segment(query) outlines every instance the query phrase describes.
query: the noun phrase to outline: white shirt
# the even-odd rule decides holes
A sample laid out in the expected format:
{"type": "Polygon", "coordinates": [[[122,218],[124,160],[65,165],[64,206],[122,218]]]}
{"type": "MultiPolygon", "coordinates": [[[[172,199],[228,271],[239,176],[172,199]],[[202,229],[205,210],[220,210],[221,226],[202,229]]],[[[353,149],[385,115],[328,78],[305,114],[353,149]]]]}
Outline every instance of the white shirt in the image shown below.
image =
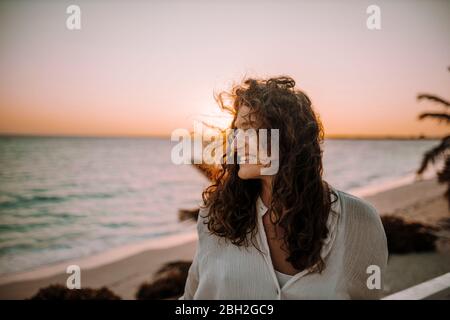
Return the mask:
{"type": "Polygon", "coordinates": [[[293,276],[280,272],[276,270],[274,270],[276,274],[277,278],[280,288],[282,288],[285,284],[285,283],[289,281],[293,276]]]}
{"type": "Polygon", "coordinates": [[[366,201],[341,191],[333,189],[339,197],[332,205],[327,224],[329,232],[320,253],[325,263],[325,269],[320,273],[311,273],[307,270],[302,271],[287,279],[284,284],[280,284],[273,266],[262,219],[267,210],[261,199],[257,198],[258,226],[256,239],[258,246],[262,249],[262,253],[253,246],[239,248],[223,238],[211,234],[203,222],[208,209],[200,209],[197,225],[199,240],[193,262],[189,270],[184,295],[179,299],[349,299],[377,299],[381,296],[384,271],[386,267],[388,254],[386,236],[379,216],[375,208],[366,201]]]}

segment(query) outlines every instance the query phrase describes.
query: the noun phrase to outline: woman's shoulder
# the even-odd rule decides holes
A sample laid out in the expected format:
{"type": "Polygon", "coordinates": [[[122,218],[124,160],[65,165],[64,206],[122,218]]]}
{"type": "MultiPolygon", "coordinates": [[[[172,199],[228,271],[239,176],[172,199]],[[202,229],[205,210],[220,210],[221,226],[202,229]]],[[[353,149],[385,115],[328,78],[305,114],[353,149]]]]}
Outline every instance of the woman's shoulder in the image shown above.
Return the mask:
{"type": "Polygon", "coordinates": [[[388,252],[387,237],[379,214],[375,207],[368,201],[357,196],[341,191],[339,191],[340,198],[344,215],[344,232],[343,241],[345,270],[346,275],[343,279],[348,283],[351,296],[357,298],[376,298],[380,291],[367,289],[366,282],[368,275],[368,268],[372,266],[377,266],[382,273],[387,267],[388,252]]]}
{"type": "Polygon", "coordinates": [[[208,218],[209,208],[203,205],[201,205],[199,209],[199,211],[197,221],[197,230],[199,234],[199,235],[207,231],[207,222],[208,218]]]}
{"type": "Polygon", "coordinates": [[[356,220],[362,223],[381,223],[381,219],[377,210],[370,202],[357,196],[351,194],[340,190],[337,190],[340,200],[342,204],[342,208],[347,216],[352,220],[356,220]]]}
{"type": "Polygon", "coordinates": [[[365,249],[385,254],[387,253],[387,240],[384,228],[379,214],[375,207],[368,201],[354,195],[339,190],[340,199],[342,203],[342,209],[344,213],[346,243],[355,246],[364,251],[365,249]]]}
{"type": "Polygon", "coordinates": [[[339,195],[344,218],[343,219],[346,231],[346,239],[350,241],[355,241],[364,243],[371,242],[377,242],[386,247],[387,241],[386,236],[380,215],[375,207],[369,201],[343,191],[339,191],[339,195]]]}
{"type": "Polygon", "coordinates": [[[207,216],[209,211],[208,207],[207,207],[203,204],[201,204],[199,208],[198,216],[197,220],[198,224],[200,221],[204,221],[207,216]]]}

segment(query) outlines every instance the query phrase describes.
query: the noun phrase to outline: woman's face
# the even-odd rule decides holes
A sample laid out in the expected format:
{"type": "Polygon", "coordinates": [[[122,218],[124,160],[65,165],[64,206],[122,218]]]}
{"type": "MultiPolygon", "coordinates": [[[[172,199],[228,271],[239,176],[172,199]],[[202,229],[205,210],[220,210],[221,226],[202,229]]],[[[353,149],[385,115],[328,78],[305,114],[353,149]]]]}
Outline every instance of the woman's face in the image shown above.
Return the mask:
{"type": "MultiPolygon", "coordinates": [[[[264,165],[260,163],[258,156],[258,139],[246,138],[245,141],[245,145],[238,146],[236,143],[234,146],[234,151],[238,153],[238,161],[239,169],[238,174],[239,178],[246,180],[247,179],[255,179],[262,178],[261,173],[261,169],[265,167],[264,165]],[[249,144],[253,143],[256,148],[250,148],[249,144]],[[239,159],[239,156],[244,157],[239,159]]],[[[250,129],[255,129],[257,133],[257,131],[255,115],[250,112],[252,110],[247,106],[244,105],[239,108],[235,122],[236,129],[240,129],[241,132],[250,129]]]]}

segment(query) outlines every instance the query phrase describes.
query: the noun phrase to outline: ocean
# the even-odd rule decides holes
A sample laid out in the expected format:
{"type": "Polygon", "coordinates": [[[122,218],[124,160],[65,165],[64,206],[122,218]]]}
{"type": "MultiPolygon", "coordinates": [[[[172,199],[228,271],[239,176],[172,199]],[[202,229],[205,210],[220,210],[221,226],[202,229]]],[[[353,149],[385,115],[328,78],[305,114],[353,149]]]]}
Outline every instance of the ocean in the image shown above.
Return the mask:
{"type": "MultiPolygon", "coordinates": [[[[91,138],[69,137],[0,137],[0,275],[15,273],[95,254],[103,251],[152,239],[160,239],[162,243],[165,237],[192,232],[195,226],[192,222],[178,222],[178,209],[195,208],[201,199],[201,193],[209,182],[191,165],[176,165],[171,162],[170,154],[174,143],[162,138],[91,138]]],[[[324,146],[324,175],[326,180],[338,189],[361,195],[401,183],[412,181],[425,151],[436,144],[437,140],[326,140],[324,146]]]]}

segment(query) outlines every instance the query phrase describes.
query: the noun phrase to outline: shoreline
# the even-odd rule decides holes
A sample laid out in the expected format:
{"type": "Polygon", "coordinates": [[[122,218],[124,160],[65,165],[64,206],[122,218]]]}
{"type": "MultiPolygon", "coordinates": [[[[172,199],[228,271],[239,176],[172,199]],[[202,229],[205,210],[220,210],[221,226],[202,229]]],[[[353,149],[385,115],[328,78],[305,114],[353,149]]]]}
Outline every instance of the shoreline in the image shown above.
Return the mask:
{"type": "Polygon", "coordinates": [[[350,189],[347,192],[361,198],[367,198],[380,193],[401,187],[413,184],[417,182],[430,180],[434,180],[437,176],[435,171],[431,170],[428,170],[422,174],[422,178],[418,179],[415,173],[410,173],[403,176],[398,177],[391,179],[387,179],[381,182],[355,188],[350,189]]]}
{"type": "Polygon", "coordinates": [[[68,265],[78,265],[83,270],[87,270],[97,268],[122,260],[149,250],[165,250],[185,244],[197,241],[197,234],[195,228],[192,231],[181,234],[177,234],[155,239],[150,239],[144,242],[134,243],[114,248],[95,254],[79,258],[64,261],[53,264],[42,266],[29,270],[2,275],[0,275],[0,286],[19,281],[28,281],[53,276],[61,272],[61,270],[65,270],[68,265]]]}
{"type": "Polygon", "coordinates": [[[138,288],[142,283],[150,281],[154,273],[165,263],[180,260],[191,260],[195,252],[197,241],[197,234],[193,233],[189,235],[192,239],[185,239],[180,243],[174,244],[173,246],[145,249],[135,252],[131,252],[125,257],[108,262],[104,260],[102,264],[97,263],[93,266],[89,265],[88,260],[98,257],[98,255],[89,257],[86,261],[76,260],[52,266],[39,269],[25,273],[18,273],[7,277],[0,285],[0,300],[7,300],[27,299],[36,293],[41,288],[46,287],[52,284],[61,284],[65,286],[67,279],[70,275],[65,272],[68,265],[75,264],[80,266],[81,274],[81,288],[95,288],[106,287],[125,299],[134,299],[138,288]]]}
{"type": "Polygon", "coordinates": [[[392,215],[400,217],[408,221],[414,221],[426,224],[434,225],[438,224],[441,219],[450,219],[450,212],[446,201],[444,197],[446,186],[437,182],[437,177],[424,180],[418,180],[408,184],[398,186],[366,196],[361,197],[374,205],[381,216],[386,215],[392,215]]]}
{"type": "MultiPolygon", "coordinates": [[[[23,299],[31,297],[40,288],[53,284],[65,284],[67,279],[66,268],[72,264],[79,265],[81,269],[81,281],[82,287],[100,288],[104,285],[125,299],[133,299],[139,285],[146,281],[150,281],[153,273],[165,263],[180,260],[191,260],[195,252],[197,241],[196,228],[189,232],[168,236],[163,242],[160,238],[110,249],[101,253],[48,266],[40,267],[33,270],[0,276],[0,299],[23,299]]],[[[432,178],[401,185],[365,196],[354,194],[373,204],[378,210],[380,215],[391,214],[398,215],[406,219],[418,220],[430,224],[436,223],[440,218],[449,216],[445,201],[442,195],[445,189],[444,185],[437,184],[436,179],[432,178]]],[[[444,271],[450,271],[450,255],[434,252],[390,256],[390,271],[387,275],[388,286],[386,294],[406,288],[406,285],[413,285],[439,275],[444,271]],[[405,268],[414,272],[406,272],[405,268]]]]}

